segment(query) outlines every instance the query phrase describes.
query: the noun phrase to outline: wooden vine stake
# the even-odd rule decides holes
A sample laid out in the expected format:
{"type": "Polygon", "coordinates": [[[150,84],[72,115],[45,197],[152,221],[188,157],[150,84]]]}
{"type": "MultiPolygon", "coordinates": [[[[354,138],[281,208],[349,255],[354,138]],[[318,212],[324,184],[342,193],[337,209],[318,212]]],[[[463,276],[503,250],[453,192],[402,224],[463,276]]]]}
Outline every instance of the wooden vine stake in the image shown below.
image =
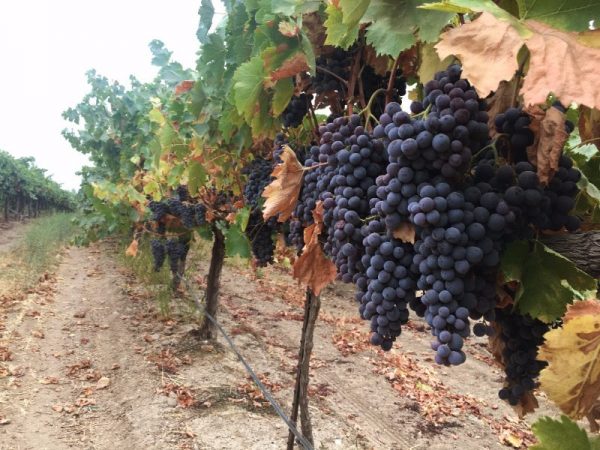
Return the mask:
{"type": "MultiPolygon", "coordinates": [[[[309,402],[308,397],[308,392],[310,361],[314,339],[314,331],[320,308],[320,296],[315,295],[310,288],[306,288],[306,292],[303,324],[299,352],[292,408],[290,420],[296,425],[298,417],[298,411],[300,408],[301,425],[302,433],[310,443],[314,445],[314,439],[312,433],[312,425],[308,406],[309,402]]],[[[287,446],[287,450],[293,450],[295,439],[294,433],[290,430],[288,437],[287,446]]]]}
{"type": "MultiPolygon", "coordinates": [[[[220,279],[225,256],[225,239],[223,233],[215,225],[212,228],[214,239],[212,250],[209,272],[207,280],[206,299],[206,313],[210,314],[213,318],[217,315],[218,299],[220,279]]],[[[211,340],[215,338],[215,325],[205,316],[199,330],[198,334],[201,339],[211,340]]]]}

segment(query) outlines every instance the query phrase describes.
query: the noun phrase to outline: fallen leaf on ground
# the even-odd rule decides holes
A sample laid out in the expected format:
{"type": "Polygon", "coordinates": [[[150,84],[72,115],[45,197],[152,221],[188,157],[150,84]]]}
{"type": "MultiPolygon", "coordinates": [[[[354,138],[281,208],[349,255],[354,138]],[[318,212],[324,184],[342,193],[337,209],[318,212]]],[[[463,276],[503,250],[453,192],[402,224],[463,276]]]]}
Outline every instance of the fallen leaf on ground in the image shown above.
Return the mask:
{"type": "Polygon", "coordinates": [[[98,381],[96,385],[96,389],[104,389],[108,387],[110,385],[111,381],[108,377],[102,376],[98,381]]]}
{"type": "Polygon", "coordinates": [[[128,247],[126,251],[126,255],[129,256],[134,257],[137,255],[138,249],[138,243],[137,239],[134,239],[128,247]]]}

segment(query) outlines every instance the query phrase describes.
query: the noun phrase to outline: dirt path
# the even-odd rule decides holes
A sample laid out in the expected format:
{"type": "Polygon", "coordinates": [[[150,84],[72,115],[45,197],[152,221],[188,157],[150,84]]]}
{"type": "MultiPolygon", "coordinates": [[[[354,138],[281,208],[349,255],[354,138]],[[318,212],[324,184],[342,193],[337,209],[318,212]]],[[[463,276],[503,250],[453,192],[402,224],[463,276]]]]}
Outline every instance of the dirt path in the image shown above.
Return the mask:
{"type": "Polygon", "coordinates": [[[168,416],[175,410],[166,409],[164,399],[156,394],[156,376],[149,374],[148,365],[139,346],[139,335],[131,327],[128,315],[137,315],[139,307],[123,293],[124,277],[117,272],[115,264],[96,250],[71,248],[65,255],[55,281],[49,280],[30,296],[9,316],[3,336],[12,353],[12,360],[8,362],[8,375],[0,380],[0,413],[11,422],[0,428],[0,449],[63,449],[70,448],[105,449],[172,448],[169,433],[163,430],[173,422],[168,416]]]}
{"type": "MultiPolygon", "coordinates": [[[[258,392],[233,353],[219,340],[217,344],[200,344],[188,334],[195,326],[181,300],[173,319],[161,321],[149,292],[111,259],[111,249],[106,245],[66,251],[56,277],[45,281],[24,300],[5,312],[5,327],[0,338],[0,449],[223,449],[284,449],[287,429],[258,392]]],[[[317,449],[463,449],[495,449],[512,440],[514,447],[531,441],[525,424],[517,420],[515,413],[496,399],[500,373],[489,367],[490,355],[477,341],[470,346],[468,363],[454,370],[434,368],[426,333],[413,331],[423,325],[417,322],[407,328],[395,349],[385,355],[366,345],[366,324],[357,319],[351,288],[337,285],[323,293],[323,306],[316,332],[311,381],[311,408],[317,449]]],[[[261,280],[250,270],[225,266],[219,319],[286,411],[290,405],[301,322],[303,292],[286,274],[276,269],[266,269],[261,280]]],[[[206,261],[191,273],[206,273],[206,261]]]]}

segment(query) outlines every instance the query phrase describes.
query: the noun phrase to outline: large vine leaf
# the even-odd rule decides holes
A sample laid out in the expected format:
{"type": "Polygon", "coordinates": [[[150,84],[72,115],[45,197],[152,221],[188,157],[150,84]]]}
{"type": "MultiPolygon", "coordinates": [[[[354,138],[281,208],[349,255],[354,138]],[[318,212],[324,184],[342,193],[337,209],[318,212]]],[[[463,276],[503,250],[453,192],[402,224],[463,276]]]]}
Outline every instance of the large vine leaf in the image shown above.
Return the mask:
{"type": "Polygon", "coordinates": [[[575,298],[584,299],[594,295],[596,288],[596,280],[576,267],[573,262],[539,242],[515,241],[508,246],[502,258],[501,266],[506,282],[516,281],[520,283],[515,299],[515,304],[521,312],[532,316],[548,323],[562,317],[568,304],[572,303],[575,298]]]}
{"type": "Polygon", "coordinates": [[[527,21],[526,24],[534,33],[526,42],[530,55],[529,69],[525,78],[522,90],[525,103],[530,104],[544,103],[550,91],[566,105],[570,105],[572,102],[600,108],[600,85],[597,74],[600,69],[600,49],[589,47],[578,42],[577,34],[556,30],[543,23],[534,21],[527,21]]]}
{"type": "Polygon", "coordinates": [[[596,75],[600,69],[600,49],[590,45],[594,40],[586,32],[586,41],[580,41],[578,34],[555,29],[541,22],[530,20],[523,23],[506,20],[501,20],[490,13],[484,11],[477,19],[460,27],[445,32],[436,47],[441,57],[453,54],[460,58],[464,68],[464,74],[473,83],[480,94],[485,95],[494,90],[500,81],[511,79],[518,66],[517,57],[520,48],[525,44],[529,52],[529,67],[521,91],[526,105],[539,104],[544,103],[551,92],[564,104],[568,105],[573,102],[593,107],[600,107],[600,87],[596,75]]]}
{"type": "Polygon", "coordinates": [[[530,447],[530,450],[596,450],[600,449],[600,439],[596,437],[590,439],[585,431],[574,422],[567,417],[563,415],[560,420],[555,420],[548,417],[542,417],[532,425],[532,429],[539,443],[530,447]]]}
{"type": "Polygon", "coordinates": [[[357,22],[354,26],[345,25],[343,21],[344,19],[342,10],[332,2],[327,5],[326,11],[327,17],[324,23],[327,30],[327,34],[325,44],[337,46],[347,50],[356,40],[358,36],[359,27],[357,22]]]}
{"type": "Polygon", "coordinates": [[[423,42],[432,42],[438,39],[440,30],[448,24],[454,14],[442,11],[426,10],[419,7],[427,2],[421,0],[372,0],[361,22],[366,23],[372,22],[367,31],[367,42],[373,46],[378,54],[386,54],[395,57],[402,51],[412,46],[419,40],[423,42]]]}
{"type": "Polygon", "coordinates": [[[454,55],[461,59],[463,70],[463,76],[471,82],[480,94],[485,97],[492,91],[496,90],[501,80],[510,80],[518,69],[517,55],[523,44],[523,40],[515,29],[509,22],[499,20],[488,12],[483,12],[479,18],[460,27],[451,29],[442,34],[440,42],[435,46],[441,59],[454,55]]]}
{"type": "Polygon", "coordinates": [[[273,115],[277,116],[281,114],[284,110],[288,104],[293,94],[294,90],[294,86],[293,82],[291,78],[286,78],[278,81],[274,88],[274,93],[273,97],[272,106],[273,115]]]}
{"type": "Polygon", "coordinates": [[[324,254],[319,239],[323,226],[323,205],[320,200],[313,211],[314,223],[304,230],[304,239],[305,245],[301,255],[295,262],[293,268],[293,277],[310,288],[315,295],[319,295],[322,289],[336,278],[337,274],[337,270],[334,263],[324,254]]]}
{"type": "Polygon", "coordinates": [[[245,116],[249,122],[256,112],[259,97],[262,92],[265,78],[266,75],[262,57],[260,55],[256,55],[248,61],[241,65],[237,70],[233,77],[233,87],[234,99],[236,107],[240,113],[245,116]]]}
{"type": "Polygon", "coordinates": [[[546,393],[566,414],[575,419],[581,418],[588,414],[600,395],[600,302],[596,299],[578,302],[570,306],[564,317],[562,327],[551,330],[545,334],[545,341],[538,354],[539,359],[548,362],[548,366],[541,371],[540,376],[541,387],[546,393]]]}
{"type": "Polygon", "coordinates": [[[589,29],[589,24],[591,20],[600,20],[600,3],[596,0],[569,0],[568,2],[563,0],[523,0],[522,3],[521,19],[527,19],[538,20],[556,28],[572,31],[583,31],[589,29]]]}
{"type": "Polygon", "coordinates": [[[265,221],[271,217],[278,216],[278,221],[285,222],[291,215],[295,208],[302,184],[303,176],[303,167],[299,162],[295,154],[288,146],[284,146],[283,151],[281,155],[282,163],[275,166],[272,175],[275,179],[265,188],[262,195],[266,200],[263,206],[263,215],[265,221]]]}

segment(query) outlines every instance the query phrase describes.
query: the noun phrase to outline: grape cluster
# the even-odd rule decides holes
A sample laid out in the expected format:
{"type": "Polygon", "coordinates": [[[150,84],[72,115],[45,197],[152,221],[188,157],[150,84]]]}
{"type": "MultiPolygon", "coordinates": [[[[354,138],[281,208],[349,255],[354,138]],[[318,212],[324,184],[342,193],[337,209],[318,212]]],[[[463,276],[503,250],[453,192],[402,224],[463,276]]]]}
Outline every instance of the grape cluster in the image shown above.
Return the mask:
{"type": "Polygon", "coordinates": [[[505,148],[504,144],[506,143],[504,139],[500,139],[499,142],[502,155],[507,159],[509,154],[513,162],[527,161],[527,147],[531,146],[534,142],[534,134],[530,128],[531,120],[530,116],[519,108],[509,108],[504,112],[497,115],[494,120],[496,131],[507,137],[506,140],[509,145],[505,148]]]}
{"type": "Polygon", "coordinates": [[[293,96],[289,103],[286,107],[282,114],[282,119],[284,127],[289,128],[289,127],[293,128],[299,126],[302,122],[309,110],[309,105],[312,96],[302,92],[299,96],[293,96]]]}
{"type": "Polygon", "coordinates": [[[507,342],[507,387],[499,394],[513,403],[518,402],[524,392],[531,389],[541,366],[534,364],[539,338],[546,328],[541,322],[496,308],[496,286],[501,254],[510,240],[531,237],[536,231],[550,229],[577,230],[580,220],[571,214],[580,174],[566,155],[561,156],[557,173],[546,186],[540,182],[536,168],[526,161],[526,149],[533,140],[529,116],[519,109],[511,108],[496,118],[495,125],[501,136],[495,143],[490,141],[486,106],[469,82],[461,77],[461,67],[452,65],[424,85],[425,99],[411,105],[412,115],[403,111],[398,101],[384,105],[379,124],[370,132],[365,131],[358,117],[334,117],[318,129],[321,137],[318,145],[312,146],[305,164],[304,184],[290,225],[298,237],[302,228],[312,223],[312,213],[318,202],[323,202],[323,232],[320,237],[325,252],[334,262],[343,281],[355,283],[361,317],[371,322],[371,342],[388,351],[408,318],[408,307],[425,319],[435,339],[432,343],[436,362],[446,365],[457,365],[465,362],[464,339],[473,333],[479,336],[494,333],[489,323],[515,322],[513,327],[504,326],[507,342]],[[408,229],[414,229],[414,245],[401,241],[408,229]],[[525,351],[515,346],[515,339],[526,340],[525,351]],[[508,144],[503,152],[501,140],[508,144]],[[531,331],[519,334],[523,327],[531,331]]]}
{"type": "Polygon", "coordinates": [[[163,240],[159,239],[153,239],[151,242],[151,251],[153,259],[153,268],[155,272],[160,271],[164,263],[166,256],[166,249],[163,240]]]}
{"type": "Polygon", "coordinates": [[[549,329],[548,325],[527,315],[523,315],[508,309],[498,309],[496,315],[496,323],[500,330],[499,337],[504,345],[502,352],[506,372],[505,385],[499,392],[499,397],[513,405],[518,404],[526,393],[533,390],[536,385],[536,378],[547,363],[537,359],[538,349],[544,342],[543,336],[549,329]]]}
{"type": "Polygon", "coordinates": [[[246,204],[251,207],[249,219],[245,232],[251,243],[252,252],[259,266],[264,266],[273,262],[275,246],[273,240],[273,235],[278,229],[277,219],[274,217],[264,222],[261,208],[262,204],[262,194],[265,188],[272,180],[271,174],[273,169],[272,162],[266,160],[262,158],[256,158],[249,165],[244,168],[242,172],[248,176],[246,184],[244,188],[244,197],[246,204]]]}
{"type": "Polygon", "coordinates": [[[190,238],[187,236],[181,236],[177,238],[171,238],[166,241],[165,247],[167,256],[169,261],[170,269],[173,275],[176,276],[181,263],[185,261],[190,247],[190,238]]]}
{"type": "Polygon", "coordinates": [[[150,201],[148,206],[152,213],[151,220],[154,221],[159,221],[165,217],[169,212],[169,208],[165,202],[150,201]]]}
{"type": "Polygon", "coordinates": [[[266,160],[260,157],[256,158],[242,170],[243,174],[247,175],[247,180],[244,189],[244,198],[247,204],[253,207],[258,206],[261,200],[263,190],[272,180],[271,174],[273,169],[272,162],[266,160]]]}
{"type": "MultiPolygon", "coordinates": [[[[324,68],[328,71],[336,75],[343,80],[348,80],[350,67],[351,65],[353,52],[337,48],[329,55],[321,55],[316,60],[316,66],[324,68]]],[[[328,73],[318,70],[312,81],[313,88],[318,95],[329,92],[335,91],[342,92],[344,87],[340,80],[328,73]]]]}
{"type": "Polygon", "coordinates": [[[324,224],[327,230],[327,240],[323,250],[333,258],[338,270],[339,277],[345,282],[353,282],[357,274],[362,271],[361,259],[363,250],[361,228],[370,211],[369,200],[375,197],[376,191],[375,179],[385,170],[386,153],[383,144],[375,139],[361,126],[359,117],[355,115],[350,117],[346,124],[346,119],[335,119],[334,124],[341,124],[339,131],[332,133],[325,133],[322,146],[330,149],[335,152],[336,166],[326,191],[321,194],[324,207],[324,224]]]}
{"type": "MultiPolygon", "coordinates": [[[[384,76],[378,75],[371,66],[365,65],[361,72],[360,80],[363,87],[365,101],[369,101],[374,93],[380,89],[387,89],[389,80],[391,73],[389,72],[384,76]]],[[[392,91],[390,99],[394,102],[400,102],[402,96],[406,95],[406,81],[401,72],[397,72],[394,80],[392,84],[392,91]]],[[[371,111],[375,116],[379,116],[384,112],[385,100],[386,96],[382,94],[377,97],[372,104],[371,111]]]]}
{"type": "Polygon", "coordinates": [[[412,267],[413,251],[412,246],[376,232],[371,232],[364,237],[365,254],[361,257],[363,266],[367,267],[366,272],[355,279],[357,288],[356,299],[360,302],[359,311],[363,319],[370,320],[372,333],[371,338],[371,343],[379,346],[384,350],[390,350],[394,341],[401,333],[401,325],[407,323],[409,316],[408,305],[414,301],[415,295],[414,267],[412,267]]]}

